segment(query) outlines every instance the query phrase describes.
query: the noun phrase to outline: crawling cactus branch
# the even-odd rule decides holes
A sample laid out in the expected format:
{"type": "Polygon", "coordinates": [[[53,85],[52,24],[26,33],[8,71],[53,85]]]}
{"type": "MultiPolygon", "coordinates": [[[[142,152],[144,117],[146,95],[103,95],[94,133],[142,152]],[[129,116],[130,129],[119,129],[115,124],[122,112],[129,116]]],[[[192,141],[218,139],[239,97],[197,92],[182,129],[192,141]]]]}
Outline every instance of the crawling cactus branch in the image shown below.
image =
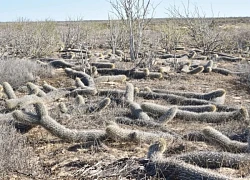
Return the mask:
{"type": "MultiPolygon", "coordinates": [[[[152,113],[157,115],[160,116],[162,115],[171,108],[174,106],[166,106],[160,105],[153,103],[145,102],[141,104],[141,106],[144,111],[152,113]]],[[[200,113],[205,112],[212,112],[216,111],[216,106],[214,105],[210,105],[210,104],[208,105],[190,106],[176,106],[178,109],[179,110],[194,112],[200,113]]]]}
{"type": "Polygon", "coordinates": [[[127,78],[126,75],[114,75],[110,76],[100,76],[96,78],[95,77],[95,81],[96,83],[109,82],[121,82],[121,83],[126,81],[127,78]]]}
{"type": "Polygon", "coordinates": [[[208,126],[209,127],[204,128],[203,131],[202,131],[206,139],[210,142],[219,146],[229,152],[248,152],[249,148],[249,145],[250,144],[237,141],[232,140],[228,138],[228,137],[224,135],[219,131],[213,128],[208,126]]]}
{"type": "Polygon", "coordinates": [[[162,124],[165,124],[172,120],[176,115],[176,114],[178,110],[178,109],[177,107],[173,107],[171,108],[164,113],[157,121],[162,124]]]}
{"type": "Polygon", "coordinates": [[[104,109],[108,106],[109,106],[109,105],[111,102],[110,98],[105,98],[99,102],[95,105],[88,108],[88,112],[91,113],[103,110],[104,109]]]}
{"type": "Polygon", "coordinates": [[[75,142],[83,142],[99,140],[103,140],[107,137],[105,131],[101,130],[81,130],[69,129],[62,125],[57,122],[48,115],[48,112],[44,104],[40,103],[36,103],[35,106],[37,115],[36,115],[18,110],[17,110],[13,112],[13,116],[17,121],[24,122],[28,122],[33,125],[40,125],[54,135],[66,141],[75,142]]]}
{"type": "Polygon", "coordinates": [[[47,92],[54,91],[56,91],[59,90],[51,85],[49,85],[45,80],[43,84],[43,89],[47,92]]]}
{"type": "Polygon", "coordinates": [[[146,99],[163,99],[167,102],[171,104],[178,105],[200,105],[211,104],[211,102],[210,101],[202,100],[203,99],[188,98],[181,96],[171,94],[167,94],[152,92],[151,93],[145,92],[141,92],[137,93],[137,96],[142,97],[146,99]]]}
{"type": "Polygon", "coordinates": [[[130,108],[132,116],[136,118],[134,119],[139,119],[146,120],[146,121],[150,120],[150,117],[144,112],[143,111],[141,107],[138,103],[134,102],[131,102],[130,104],[130,108]]]}
{"type": "Polygon", "coordinates": [[[84,105],[85,103],[85,101],[82,95],[77,95],[75,99],[76,104],[79,106],[80,105],[84,105]]]}
{"type": "MultiPolygon", "coordinates": [[[[214,105],[207,105],[205,106],[199,106],[195,107],[195,106],[190,107],[186,107],[178,106],[178,110],[176,114],[176,118],[182,119],[188,121],[198,121],[203,122],[216,123],[228,121],[232,120],[245,121],[246,121],[248,117],[248,113],[246,109],[243,107],[242,108],[235,111],[225,112],[213,112],[216,109],[214,105]],[[213,110],[212,112],[205,112],[197,113],[198,112],[202,110],[203,108],[213,110]],[[195,112],[190,111],[188,110],[192,110],[195,112]],[[185,110],[180,110],[183,109],[185,110]]],[[[143,103],[141,106],[144,111],[152,113],[158,115],[162,115],[169,109],[168,107],[155,104],[151,103],[143,103]]]]}
{"type": "Polygon", "coordinates": [[[82,88],[86,88],[86,87],[79,77],[76,77],[75,82],[76,87],[82,88]]]}
{"type": "Polygon", "coordinates": [[[196,151],[194,152],[186,153],[174,156],[173,157],[191,164],[206,168],[213,169],[219,168],[222,167],[226,167],[231,168],[238,169],[242,166],[248,165],[250,161],[250,157],[249,155],[244,153],[240,154],[231,153],[227,152],[204,151],[203,151],[196,151]]]}
{"type": "Polygon", "coordinates": [[[54,60],[50,62],[49,61],[49,65],[50,65],[56,68],[69,68],[73,67],[73,65],[63,60],[54,60]]]}
{"type": "Polygon", "coordinates": [[[198,67],[191,70],[186,73],[189,74],[193,74],[191,75],[197,74],[203,72],[204,68],[203,66],[198,66],[198,67]]]}
{"type": "Polygon", "coordinates": [[[147,121],[139,119],[133,119],[126,117],[116,117],[115,120],[116,123],[129,125],[133,126],[136,125],[141,127],[145,127],[157,130],[168,133],[176,137],[180,138],[182,137],[178,134],[172,131],[168,128],[165,126],[164,126],[160,123],[153,121],[147,121]]]}
{"type": "Polygon", "coordinates": [[[4,82],[3,85],[3,89],[5,94],[7,95],[8,99],[16,99],[17,98],[13,89],[9,83],[8,82],[4,82]]]}
{"type": "Polygon", "coordinates": [[[212,101],[217,98],[224,97],[225,99],[226,91],[224,89],[220,89],[206,93],[202,93],[188,92],[184,92],[172,91],[157,89],[153,89],[153,92],[159,93],[170,94],[181,96],[188,98],[202,99],[203,100],[212,101]]]}
{"type": "Polygon", "coordinates": [[[34,94],[40,97],[46,96],[46,93],[43,91],[36,85],[30,82],[28,82],[27,85],[29,92],[29,94],[34,94]]]}
{"type": "Polygon", "coordinates": [[[173,158],[164,158],[160,157],[156,158],[158,157],[153,158],[152,162],[146,165],[146,170],[147,174],[151,176],[155,176],[159,173],[159,176],[163,178],[167,177],[170,179],[192,180],[202,180],[206,179],[221,180],[234,180],[238,178],[231,178],[228,176],[217,173],[216,172],[209,169],[199,167],[173,158]]]}
{"type": "Polygon", "coordinates": [[[163,138],[167,140],[167,141],[171,141],[174,139],[173,135],[172,135],[168,133],[159,133],[145,132],[137,130],[124,129],[119,127],[116,123],[112,122],[107,126],[106,131],[107,135],[112,139],[118,141],[138,142],[153,142],[159,139],[159,138],[163,138]]]}
{"type": "Polygon", "coordinates": [[[47,103],[52,102],[64,96],[70,92],[66,91],[62,91],[58,90],[60,91],[53,91],[46,94],[46,95],[47,96],[39,97],[35,95],[27,95],[16,99],[12,99],[6,100],[6,108],[10,109],[21,108],[19,109],[23,108],[28,105],[31,104],[39,102],[47,103]]]}
{"type": "Polygon", "coordinates": [[[125,100],[128,104],[133,102],[134,100],[134,87],[132,83],[127,83],[126,86],[125,96],[125,100]]]}

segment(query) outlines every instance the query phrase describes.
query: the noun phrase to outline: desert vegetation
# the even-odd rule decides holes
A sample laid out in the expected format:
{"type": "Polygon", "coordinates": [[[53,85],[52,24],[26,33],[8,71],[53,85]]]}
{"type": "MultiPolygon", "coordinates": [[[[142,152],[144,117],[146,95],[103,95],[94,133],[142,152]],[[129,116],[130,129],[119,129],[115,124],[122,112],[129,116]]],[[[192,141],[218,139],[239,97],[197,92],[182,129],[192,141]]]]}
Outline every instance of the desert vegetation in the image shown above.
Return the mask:
{"type": "Polygon", "coordinates": [[[110,1],[113,11],[107,21],[85,21],[81,18],[58,22],[51,20],[35,22],[20,18],[15,22],[0,23],[0,125],[2,130],[0,134],[0,179],[176,179],[250,179],[250,138],[249,129],[250,85],[249,65],[250,55],[249,18],[207,18],[196,7],[193,13],[186,6],[184,13],[173,7],[167,10],[171,18],[161,19],[153,19],[153,12],[158,8],[149,0],[138,1],[132,0],[110,1]]]}

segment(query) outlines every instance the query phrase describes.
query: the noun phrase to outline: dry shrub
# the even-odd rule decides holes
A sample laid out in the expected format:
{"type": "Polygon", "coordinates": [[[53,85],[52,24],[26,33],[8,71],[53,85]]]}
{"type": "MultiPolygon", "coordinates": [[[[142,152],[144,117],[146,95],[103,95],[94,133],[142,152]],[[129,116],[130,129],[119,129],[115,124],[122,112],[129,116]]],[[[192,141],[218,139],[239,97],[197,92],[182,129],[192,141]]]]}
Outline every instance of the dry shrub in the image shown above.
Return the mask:
{"type": "Polygon", "coordinates": [[[18,133],[13,126],[5,124],[0,124],[1,131],[0,132],[0,176],[5,177],[9,174],[14,172],[15,173],[24,175],[28,176],[32,176],[36,175],[37,177],[38,169],[40,172],[39,164],[35,155],[33,151],[32,152],[32,148],[28,147],[27,138],[24,136],[18,133]]]}
{"type": "Polygon", "coordinates": [[[56,22],[48,20],[41,22],[40,21],[34,22],[24,19],[20,19],[15,22],[1,24],[0,29],[0,55],[4,53],[9,56],[26,57],[34,58],[48,56],[60,48],[61,45],[58,33],[57,32],[56,22]]]}
{"type": "Polygon", "coordinates": [[[106,24],[101,22],[85,21],[81,18],[73,19],[69,18],[66,22],[57,26],[60,39],[63,45],[63,48],[67,49],[70,48],[84,48],[91,47],[100,43],[104,41],[105,43],[106,39],[105,34],[107,33],[106,30],[107,29],[106,24]]]}
{"type": "Polygon", "coordinates": [[[249,51],[250,43],[250,34],[249,25],[245,24],[241,24],[237,25],[225,25],[220,28],[227,33],[227,38],[223,41],[225,41],[225,46],[224,48],[232,52],[234,50],[238,50],[249,51]]]}
{"type": "Polygon", "coordinates": [[[41,65],[34,61],[30,60],[11,59],[5,60],[1,60],[0,58],[0,85],[4,82],[9,82],[13,88],[16,88],[26,83],[26,82],[33,81],[39,76],[40,77],[51,77],[53,73],[53,69],[49,66],[45,66],[41,65]]]}

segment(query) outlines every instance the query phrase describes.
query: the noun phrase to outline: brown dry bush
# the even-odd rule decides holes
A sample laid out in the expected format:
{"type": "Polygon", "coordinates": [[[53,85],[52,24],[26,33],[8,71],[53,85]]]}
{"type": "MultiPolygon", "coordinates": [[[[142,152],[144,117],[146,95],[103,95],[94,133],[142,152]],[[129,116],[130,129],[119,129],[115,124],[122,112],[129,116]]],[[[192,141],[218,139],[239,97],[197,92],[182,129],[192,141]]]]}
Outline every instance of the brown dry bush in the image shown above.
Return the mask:
{"type": "Polygon", "coordinates": [[[40,166],[38,160],[32,149],[28,145],[27,138],[24,136],[18,133],[14,127],[3,123],[4,124],[0,124],[1,131],[0,132],[0,177],[5,177],[8,175],[15,173],[19,176],[20,175],[28,176],[31,177],[35,175],[36,176],[39,170],[40,172],[40,166]]]}
{"type": "Polygon", "coordinates": [[[48,56],[60,48],[61,44],[57,30],[56,23],[52,21],[48,20],[41,22],[40,21],[34,22],[24,19],[20,19],[15,22],[11,23],[7,23],[1,24],[0,29],[0,39],[1,47],[0,55],[8,56],[27,57],[31,58],[48,56]]]}
{"type": "Polygon", "coordinates": [[[81,18],[73,19],[69,18],[66,22],[62,24],[58,24],[57,29],[58,29],[58,33],[60,37],[60,41],[61,41],[63,46],[62,47],[63,49],[74,48],[79,48],[79,49],[83,48],[85,49],[93,46],[98,44],[96,43],[104,42],[107,38],[105,37],[107,33],[107,28],[105,23],[99,22],[85,21],[81,18]]]}
{"type": "Polygon", "coordinates": [[[0,59],[0,85],[4,82],[8,82],[14,88],[16,88],[26,83],[26,82],[33,81],[38,77],[50,77],[53,75],[53,71],[52,67],[48,66],[43,66],[34,61],[30,60],[11,59],[3,60],[0,59]]]}

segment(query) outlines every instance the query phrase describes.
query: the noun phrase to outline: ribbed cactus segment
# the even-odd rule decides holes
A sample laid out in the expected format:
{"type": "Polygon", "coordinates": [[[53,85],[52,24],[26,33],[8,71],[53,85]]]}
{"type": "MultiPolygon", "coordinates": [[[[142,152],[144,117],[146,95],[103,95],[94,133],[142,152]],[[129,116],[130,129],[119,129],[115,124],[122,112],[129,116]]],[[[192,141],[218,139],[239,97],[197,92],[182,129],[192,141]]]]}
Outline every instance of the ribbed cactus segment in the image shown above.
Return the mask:
{"type": "Polygon", "coordinates": [[[8,109],[20,108],[20,109],[25,107],[26,106],[30,104],[33,104],[38,102],[42,102],[47,103],[55,101],[60,98],[64,96],[69,93],[66,91],[62,91],[58,90],[60,91],[53,91],[46,94],[47,95],[43,97],[39,97],[35,95],[27,95],[16,99],[12,99],[6,100],[5,104],[8,109]]]}
{"type": "Polygon", "coordinates": [[[111,102],[110,98],[105,98],[98,103],[98,104],[93,106],[89,108],[89,112],[92,113],[90,112],[95,112],[100,111],[106,108],[111,102]]]}
{"type": "Polygon", "coordinates": [[[91,63],[91,66],[95,66],[97,68],[108,68],[112,69],[115,68],[115,64],[111,63],[91,63]]]}
{"type": "Polygon", "coordinates": [[[93,78],[89,75],[85,73],[82,73],[82,77],[80,77],[82,82],[85,83],[83,84],[92,88],[95,88],[95,83],[93,78]]]}
{"type": "Polygon", "coordinates": [[[151,143],[158,140],[159,138],[163,138],[167,141],[171,141],[172,143],[173,137],[171,134],[167,133],[162,133],[156,132],[158,133],[146,132],[137,130],[125,129],[119,127],[116,123],[113,122],[109,124],[106,129],[107,136],[114,140],[119,141],[138,142],[147,142],[151,143]]]}
{"type": "Polygon", "coordinates": [[[49,65],[50,65],[56,68],[71,68],[73,65],[69,63],[65,62],[67,61],[61,60],[54,60],[50,62],[49,61],[49,65]]]}
{"type": "Polygon", "coordinates": [[[83,89],[76,89],[72,91],[69,93],[67,94],[70,96],[74,96],[74,97],[78,95],[93,95],[97,94],[97,92],[96,88],[91,88],[87,87],[83,89]]]}
{"type": "Polygon", "coordinates": [[[85,103],[85,101],[82,95],[77,95],[75,99],[76,104],[79,105],[84,105],[85,103]]]}
{"type": "Polygon", "coordinates": [[[161,67],[159,68],[159,72],[163,74],[165,73],[169,73],[170,71],[170,66],[164,66],[166,67],[161,67]]]}
{"type": "Polygon", "coordinates": [[[178,105],[199,105],[210,104],[211,102],[205,100],[192,98],[188,98],[181,96],[170,94],[157,93],[153,92],[152,93],[144,92],[140,92],[136,94],[138,95],[136,96],[142,97],[146,99],[163,99],[167,102],[171,104],[178,105]]]}
{"type": "Polygon", "coordinates": [[[19,120],[21,116],[23,118],[27,121],[35,125],[40,125],[54,135],[66,141],[75,142],[85,142],[90,141],[103,140],[107,137],[105,131],[101,130],[82,130],[69,129],[64,126],[60,124],[49,116],[45,106],[41,103],[36,103],[34,105],[36,109],[37,115],[32,115],[31,117],[30,113],[20,111],[16,111],[13,113],[15,117],[19,117],[15,120],[19,120]],[[27,117],[29,117],[29,119],[25,119],[27,117]]]}
{"type": "Polygon", "coordinates": [[[189,70],[190,66],[190,63],[186,63],[188,64],[184,64],[181,69],[181,72],[187,73],[191,70],[189,70]]]}
{"type": "Polygon", "coordinates": [[[153,121],[147,121],[140,119],[133,119],[126,117],[116,117],[115,120],[116,123],[130,125],[132,126],[135,125],[142,127],[146,127],[157,130],[158,131],[160,131],[171,134],[172,135],[177,138],[181,138],[181,136],[175,133],[165,126],[164,126],[161,124],[157,122],[153,121]]]}
{"type": "Polygon", "coordinates": [[[16,99],[12,99],[6,100],[5,104],[7,109],[22,108],[23,108],[28,105],[31,104],[36,103],[42,100],[37,96],[35,95],[27,95],[16,99]]]}
{"type": "Polygon", "coordinates": [[[212,71],[213,72],[228,76],[228,75],[233,74],[235,74],[231,71],[223,68],[213,68],[212,71]]]}
{"type": "Polygon", "coordinates": [[[235,57],[227,55],[225,56],[221,56],[218,58],[225,61],[236,62],[243,60],[242,59],[242,57],[235,57]]]}
{"type": "MultiPolygon", "coordinates": [[[[173,107],[171,106],[166,106],[160,105],[153,103],[145,102],[141,104],[141,108],[145,111],[148,112],[155,114],[159,116],[161,116],[167,111],[171,108],[173,107]]],[[[214,105],[202,105],[198,106],[176,106],[179,110],[195,112],[199,113],[206,112],[212,112],[216,111],[216,106],[214,105]]]]}
{"type": "Polygon", "coordinates": [[[43,89],[47,92],[53,91],[57,91],[58,89],[50,85],[45,81],[44,81],[43,85],[43,89]]]}
{"type": "Polygon", "coordinates": [[[161,138],[152,144],[150,146],[148,150],[147,158],[150,159],[154,156],[158,154],[160,155],[161,154],[165,152],[163,151],[165,151],[167,147],[167,143],[165,139],[161,138]]]}
{"type": "Polygon", "coordinates": [[[162,73],[158,72],[149,72],[148,77],[151,79],[161,79],[163,77],[162,73]]]}
{"type": "Polygon", "coordinates": [[[125,82],[127,78],[126,75],[114,75],[110,76],[101,76],[97,78],[95,78],[95,82],[97,83],[106,82],[125,82]]]}
{"type": "Polygon", "coordinates": [[[228,138],[228,137],[224,135],[219,131],[213,128],[208,126],[209,127],[204,128],[203,131],[202,131],[206,139],[210,141],[211,143],[215,143],[216,144],[222,148],[229,152],[247,152],[248,148],[248,144],[237,141],[232,140],[228,138]]]}
{"type": "MultiPolygon", "coordinates": [[[[212,110],[216,110],[215,106],[211,105],[211,107],[209,106],[200,106],[202,107],[197,106],[197,108],[193,106],[189,108],[188,106],[184,107],[182,106],[178,106],[178,110],[176,114],[176,118],[182,119],[188,121],[199,121],[203,122],[216,123],[228,121],[233,120],[241,121],[245,121],[248,117],[248,113],[245,108],[242,108],[235,111],[227,112],[212,112],[214,111],[208,112],[201,112],[202,108],[206,109],[210,108],[212,110]],[[189,111],[191,110],[195,111],[193,112],[189,111]]],[[[152,113],[158,115],[163,115],[168,109],[169,111],[169,107],[164,106],[155,104],[153,103],[142,103],[141,107],[143,111],[152,113]]]]}
{"type": "Polygon", "coordinates": [[[76,77],[75,79],[75,83],[76,87],[82,88],[86,88],[86,87],[79,77],[76,77]]]}
{"type": "Polygon", "coordinates": [[[8,99],[7,95],[3,92],[0,92],[0,98],[3,99],[8,99]]]}
{"type": "Polygon", "coordinates": [[[84,85],[87,86],[92,87],[90,88],[95,88],[95,84],[93,78],[89,75],[82,71],[77,71],[70,68],[65,68],[65,71],[67,75],[73,78],[77,78],[76,77],[80,78],[84,85]]]}
{"type": "Polygon", "coordinates": [[[90,68],[90,72],[91,76],[96,77],[98,74],[97,67],[93,66],[90,68]]]}
{"type": "Polygon", "coordinates": [[[106,128],[106,132],[107,136],[116,141],[123,141],[127,142],[132,141],[136,141],[136,136],[135,132],[134,132],[130,130],[120,128],[117,124],[113,123],[109,123],[107,127],[106,128]]]}
{"type": "Polygon", "coordinates": [[[194,151],[196,152],[191,152],[178,155],[172,157],[178,159],[197,166],[207,168],[214,169],[222,167],[226,167],[231,168],[238,169],[242,166],[247,165],[250,161],[250,157],[249,155],[244,153],[240,154],[231,153],[227,152],[204,151],[194,151]]]}
{"type": "Polygon", "coordinates": [[[111,97],[120,98],[125,95],[125,91],[124,90],[112,89],[98,89],[98,94],[101,96],[107,96],[111,97]]]}
{"type": "Polygon", "coordinates": [[[155,157],[152,163],[150,163],[146,166],[146,170],[147,174],[151,176],[156,176],[154,175],[158,174],[163,178],[173,179],[184,180],[231,180],[235,180],[238,178],[230,178],[229,176],[223,175],[209,169],[203,168],[193,165],[184,162],[173,158],[163,158],[159,157],[159,158],[155,157]]]}
{"type": "Polygon", "coordinates": [[[140,119],[133,119],[126,117],[116,117],[115,120],[115,122],[122,124],[131,125],[135,125],[143,127],[147,127],[158,128],[163,127],[162,124],[159,123],[154,121],[147,121],[140,119]]]}
{"type": "Polygon", "coordinates": [[[150,73],[148,68],[144,68],[146,69],[143,69],[143,71],[134,71],[130,72],[131,77],[135,79],[141,79],[145,78],[149,76],[149,72],[150,73]]]}
{"type": "Polygon", "coordinates": [[[140,91],[141,90],[137,87],[134,87],[134,94],[138,94],[140,91]]]}
{"type": "Polygon", "coordinates": [[[213,65],[213,60],[209,60],[208,62],[204,67],[204,68],[203,72],[208,73],[212,71],[213,65]]]}
{"type": "Polygon", "coordinates": [[[103,68],[98,68],[98,74],[105,75],[128,75],[130,74],[130,70],[118,69],[103,68]]]}
{"type": "Polygon", "coordinates": [[[176,118],[182,119],[188,121],[196,121],[212,123],[219,123],[229,121],[231,120],[244,121],[246,120],[248,115],[243,113],[243,111],[246,112],[242,109],[238,109],[240,110],[229,112],[208,112],[198,113],[186,111],[180,110],[179,109],[176,115],[176,118]]]}
{"type": "Polygon", "coordinates": [[[13,89],[9,83],[7,82],[3,82],[3,90],[6,95],[7,95],[8,99],[15,99],[16,97],[15,93],[13,89]]]}
{"type": "Polygon", "coordinates": [[[152,93],[153,92],[151,88],[147,86],[143,88],[143,91],[150,93],[152,93]]]}
{"type": "Polygon", "coordinates": [[[60,112],[65,113],[67,113],[68,110],[65,104],[66,103],[60,102],[58,106],[60,111],[60,112]]]}
{"type": "Polygon", "coordinates": [[[39,124],[40,117],[37,115],[30,113],[24,112],[20,110],[15,110],[12,114],[12,115],[17,122],[18,120],[18,122],[33,126],[35,126],[39,124]]]}
{"type": "Polygon", "coordinates": [[[62,125],[58,123],[53,119],[50,117],[48,116],[40,120],[41,125],[51,133],[56,136],[64,140],[72,142],[86,142],[91,141],[102,140],[106,138],[106,134],[105,131],[101,130],[95,130],[97,129],[91,130],[74,130],[69,129],[62,125]]]}
{"type": "Polygon", "coordinates": [[[223,89],[219,89],[206,93],[187,92],[172,91],[157,89],[153,89],[153,92],[159,93],[170,94],[181,96],[183,96],[187,98],[191,98],[207,100],[212,101],[217,98],[224,97],[225,99],[226,91],[223,89]]]}
{"type": "Polygon", "coordinates": [[[125,99],[126,102],[130,103],[134,101],[134,87],[132,83],[126,83],[125,99]]]}
{"type": "Polygon", "coordinates": [[[43,103],[39,102],[35,103],[34,104],[34,108],[35,106],[36,113],[40,119],[46,116],[49,116],[48,111],[46,107],[43,103]]]}
{"type": "Polygon", "coordinates": [[[158,120],[158,122],[163,123],[161,124],[165,124],[172,120],[176,115],[176,114],[178,110],[179,109],[175,106],[176,107],[173,107],[166,111],[158,120]]]}
{"type": "Polygon", "coordinates": [[[138,103],[134,102],[131,102],[130,104],[130,108],[132,116],[136,118],[137,119],[150,120],[150,117],[144,112],[143,111],[141,107],[138,103]]]}
{"type": "Polygon", "coordinates": [[[203,72],[204,68],[203,66],[198,66],[198,67],[194,69],[189,71],[189,72],[186,73],[191,74],[193,75],[196,74],[203,72]]]}
{"type": "Polygon", "coordinates": [[[34,94],[40,97],[46,96],[46,93],[43,91],[36,85],[30,82],[28,82],[27,85],[28,89],[30,93],[30,94],[34,94]]]}

